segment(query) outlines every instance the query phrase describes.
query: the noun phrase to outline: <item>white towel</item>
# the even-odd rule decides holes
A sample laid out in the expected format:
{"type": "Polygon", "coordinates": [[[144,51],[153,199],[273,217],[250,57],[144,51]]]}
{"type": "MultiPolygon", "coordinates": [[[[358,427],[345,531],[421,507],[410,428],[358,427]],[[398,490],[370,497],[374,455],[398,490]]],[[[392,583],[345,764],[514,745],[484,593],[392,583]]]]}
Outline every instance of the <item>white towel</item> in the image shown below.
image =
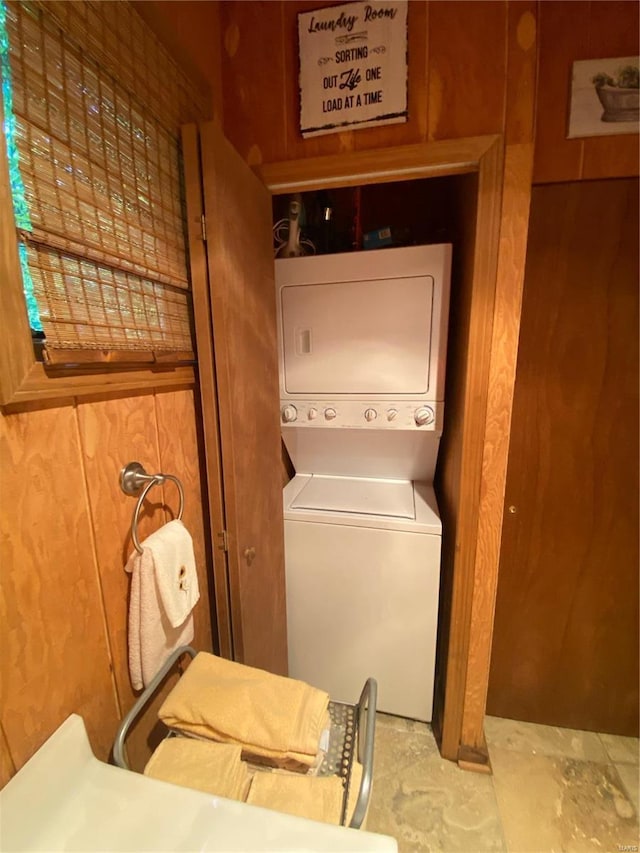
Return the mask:
{"type": "Polygon", "coordinates": [[[142,553],[133,552],[125,567],[132,575],[129,612],[129,667],[132,686],[137,690],[147,685],[173,650],[192,641],[194,635],[192,610],[199,598],[199,592],[192,539],[181,521],[174,520],[157,530],[141,543],[142,553]]]}

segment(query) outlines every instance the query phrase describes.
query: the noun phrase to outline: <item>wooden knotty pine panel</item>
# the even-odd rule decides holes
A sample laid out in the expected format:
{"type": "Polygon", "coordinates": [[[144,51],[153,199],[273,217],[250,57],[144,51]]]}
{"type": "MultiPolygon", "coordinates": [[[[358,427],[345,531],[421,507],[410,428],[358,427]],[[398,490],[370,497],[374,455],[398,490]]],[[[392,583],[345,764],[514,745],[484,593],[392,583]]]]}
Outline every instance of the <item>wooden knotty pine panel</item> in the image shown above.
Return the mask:
{"type": "Polygon", "coordinates": [[[572,63],[580,60],[638,55],[638,3],[615,0],[580,0],[580,2],[543,2],[539,4],[539,73],[537,99],[536,141],[533,183],[547,183],[596,178],[634,176],[638,174],[638,134],[626,134],[610,137],[567,139],[572,63]]]}
{"type": "Polygon", "coordinates": [[[219,4],[197,0],[133,0],[132,5],[136,11],[157,36],[198,89],[210,102],[210,117],[214,115],[218,117],[222,115],[220,67],[219,53],[213,46],[219,43],[219,4]]]}
{"type": "Polygon", "coordinates": [[[577,2],[488,2],[426,3],[417,1],[409,3],[409,118],[406,124],[337,133],[304,141],[299,130],[297,13],[318,7],[313,0],[280,3],[230,2],[222,4],[222,68],[225,97],[225,133],[250,165],[412,143],[421,141],[506,132],[507,143],[524,143],[531,130],[530,102],[537,93],[537,130],[534,178],[535,183],[634,175],[638,174],[638,135],[578,139],[566,139],[569,94],[572,62],[581,59],[637,54],[638,5],[624,0],[581,0],[577,2]],[[525,55],[520,66],[511,62],[514,43],[526,53],[536,50],[536,35],[539,43],[539,78],[536,94],[532,89],[535,69],[525,55]]]}
{"type": "MultiPolygon", "coordinates": [[[[590,3],[588,42],[589,55],[582,58],[637,56],[639,51],[639,3],[626,0],[603,0],[590,3]]],[[[614,177],[637,176],[639,171],[639,137],[637,133],[606,137],[595,137],[583,140],[584,148],[581,178],[587,180],[614,177]]]]}
{"type": "MultiPolygon", "coordinates": [[[[195,646],[211,651],[211,627],[193,391],[177,391],[164,394],[92,399],[79,404],[26,410],[0,419],[0,448],[3,474],[2,529],[2,728],[6,735],[7,757],[2,770],[4,780],[21,766],[71,712],[83,715],[96,756],[107,759],[118,721],[136,698],[129,684],[127,638],[129,576],[123,570],[132,547],[130,529],[135,500],[119,491],[119,471],[129,461],[140,460],[149,471],[164,469],[181,477],[185,490],[185,522],[193,535],[202,597],[195,610],[195,646]]],[[[163,510],[163,488],[152,489],[140,518],[139,535],[141,539],[171,516],[163,510]]],[[[131,738],[130,758],[139,770],[149,754],[148,737],[155,722],[152,708],[131,738]]],[[[169,507],[177,507],[175,488],[168,485],[165,497],[169,507]]]]}
{"type": "MultiPolygon", "coordinates": [[[[286,71],[283,56],[283,17],[285,13],[280,2],[225,2],[220,5],[221,43],[220,47],[223,88],[224,127],[230,140],[249,165],[286,159],[285,145],[288,103],[284,96],[287,87],[284,77],[286,71]]],[[[288,83],[297,90],[297,75],[288,83]]],[[[284,3],[285,7],[293,7],[295,3],[284,3]]]]}
{"type": "MultiPolygon", "coordinates": [[[[91,400],[78,404],[78,415],[88,489],[88,499],[93,521],[97,558],[100,566],[105,612],[112,648],[114,671],[121,711],[125,713],[135,699],[129,680],[127,640],[129,576],[124,572],[124,566],[134,549],[130,532],[135,499],[124,494],[119,487],[119,472],[129,461],[139,461],[149,473],[160,470],[154,400],[150,393],[132,397],[91,400]]],[[[162,505],[163,489],[155,487],[149,493],[139,517],[138,534],[140,541],[166,520],[162,505]]]]}
{"type": "MultiPolygon", "coordinates": [[[[177,475],[185,487],[185,521],[192,534],[199,565],[199,583],[202,595],[194,616],[199,631],[194,642],[201,642],[200,648],[211,650],[209,599],[204,559],[204,542],[197,445],[192,391],[179,391],[165,394],[95,400],[81,403],[78,409],[91,507],[103,590],[105,610],[114,661],[114,671],[122,715],[126,713],[136,698],[129,679],[127,630],[130,577],[123,569],[133,549],[130,530],[136,499],[125,495],[119,488],[119,472],[129,461],[140,461],[149,473],[160,471],[177,475]]],[[[141,540],[178,513],[179,498],[175,485],[169,482],[165,486],[151,488],[139,517],[138,536],[141,540]]],[[[157,704],[148,709],[129,739],[129,757],[135,769],[141,769],[151,753],[150,733],[155,728],[157,704]]]]}
{"type": "Polygon", "coordinates": [[[226,136],[250,165],[344,153],[353,150],[382,148],[431,140],[499,133],[504,129],[505,117],[508,10],[510,6],[529,8],[529,4],[510,4],[503,2],[428,3],[416,0],[408,5],[408,72],[409,114],[407,123],[342,132],[303,140],[299,128],[299,70],[297,14],[319,8],[315,0],[294,0],[290,2],[231,2],[221,6],[221,56],[224,91],[224,128],[226,136]]]}
{"type": "Polygon", "coordinates": [[[538,3],[534,0],[522,0],[516,3],[508,3],[508,37],[505,142],[506,146],[531,143],[534,139],[535,113],[535,100],[537,73],[538,3]]]}
{"type": "Polygon", "coordinates": [[[73,711],[84,717],[93,749],[99,758],[106,759],[118,720],[90,514],[88,510],[76,412],[71,404],[0,417],[0,449],[3,483],[0,519],[2,534],[2,574],[0,583],[2,616],[2,725],[14,766],[19,769],[52,733],[73,711]]]}
{"type": "Polygon", "coordinates": [[[429,71],[428,102],[429,108],[428,139],[449,139],[502,132],[504,123],[507,43],[507,2],[468,2],[436,2],[429,5],[429,71]]]}

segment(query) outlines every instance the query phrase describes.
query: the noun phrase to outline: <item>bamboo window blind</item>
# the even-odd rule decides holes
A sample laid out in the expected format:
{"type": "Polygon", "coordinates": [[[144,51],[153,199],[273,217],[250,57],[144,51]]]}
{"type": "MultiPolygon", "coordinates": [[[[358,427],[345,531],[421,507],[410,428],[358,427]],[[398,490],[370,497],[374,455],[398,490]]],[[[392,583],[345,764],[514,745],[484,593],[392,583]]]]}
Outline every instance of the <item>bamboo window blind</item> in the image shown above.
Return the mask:
{"type": "Polygon", "coordinates": [[[50,365],[99,361],[178,361],[192,358],[191,308],[178,132],[181,123],[206,117],[206,103],[128,2],[9,2],[0,4],[4,27],[3,93],[5,128],[17,226],[26,288],[32,286],[45,337],[44,358],[50,365]]]}

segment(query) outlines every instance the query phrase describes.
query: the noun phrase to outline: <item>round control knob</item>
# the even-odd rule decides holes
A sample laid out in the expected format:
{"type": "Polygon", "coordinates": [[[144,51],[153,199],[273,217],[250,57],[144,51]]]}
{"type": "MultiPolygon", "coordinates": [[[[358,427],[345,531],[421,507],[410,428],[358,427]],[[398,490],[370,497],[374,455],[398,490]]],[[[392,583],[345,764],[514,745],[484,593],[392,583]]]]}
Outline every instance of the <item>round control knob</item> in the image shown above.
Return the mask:
{"type": "Polygon", "coordinates": [[[336,418],[337,414],[335,408],[333,408],[329,407],[324,410],[324,416],[326,420],[332,420],[336,418]]]}
{"type": "Polygon", "coordinates": [[[364,413],[365,420],[369,422],[373,421],[377,418],[377,414],[376,410],[372,408],[368,408],[364,413]]]}
{"type": "Polygon", "coordinates": [[[313,407],[308,410],[308,412],[307,416],[309,420],[313,420],[317,417],[318,411],[315,407],[313,407]]]}
{"type": "Polygon", "coordinates": [[[281,415],[283,422],[288,423],[295,421],[297,418],[297,409],[292,405],[285,405],[281,411],[281,415]]]}
{"type": "Polygon", "coordinates": [[[391,421],[395,420],[398,414],[397,410],[392,408],[387,411],[387,421],[391,421]]]}
{"type": "Polygon", "coordinates": [[[414,414],[415,423],[419,426],[431,424],[434,420],[434,415],[433,410],[429,407],[425,406],[417,409],[414,414]]]}

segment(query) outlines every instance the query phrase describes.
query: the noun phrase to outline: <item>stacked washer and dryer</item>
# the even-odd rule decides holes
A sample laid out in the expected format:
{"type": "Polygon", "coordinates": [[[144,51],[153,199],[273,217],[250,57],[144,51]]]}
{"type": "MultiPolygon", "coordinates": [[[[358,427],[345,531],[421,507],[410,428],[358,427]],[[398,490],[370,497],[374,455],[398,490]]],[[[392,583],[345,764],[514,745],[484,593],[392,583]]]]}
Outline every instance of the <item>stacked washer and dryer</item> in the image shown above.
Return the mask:
{"type": "Polygon", "coordinates": [[[276,260],[282,438],[297,473],[284,490],[285,554],[290,675],[327,690],[333,699],[354,703],[367,676],[375,676],[379,686],[378,708],[384,712],[430,722],[432,713],[442,529],[432,484],[442,430],[451,258],[451,245],[445,244],[276,260]]]}

